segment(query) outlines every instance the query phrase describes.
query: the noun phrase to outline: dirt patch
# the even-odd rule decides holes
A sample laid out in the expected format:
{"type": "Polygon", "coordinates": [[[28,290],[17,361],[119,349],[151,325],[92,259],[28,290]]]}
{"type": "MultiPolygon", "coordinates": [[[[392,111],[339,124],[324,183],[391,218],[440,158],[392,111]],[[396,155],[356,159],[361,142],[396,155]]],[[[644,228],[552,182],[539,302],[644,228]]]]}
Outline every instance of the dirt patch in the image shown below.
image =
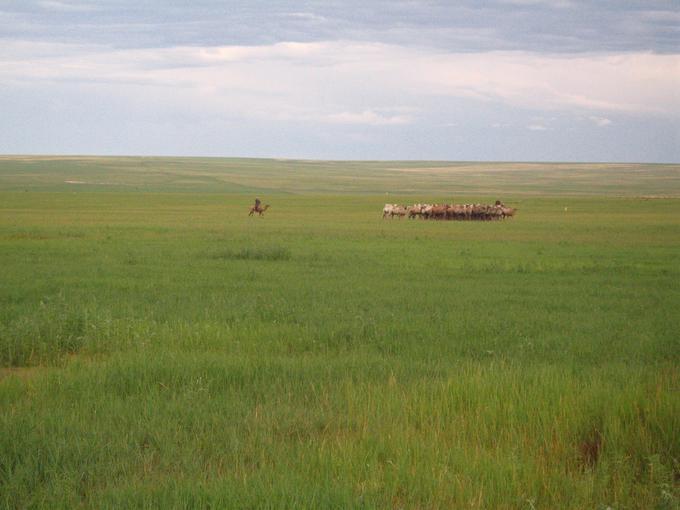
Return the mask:
{"type": "Polygon", "coordinates": [[[603,437],[598,429],[593,429],[583,441],[579,445],[579,455],[581,464],[583,468],[594,468],[598,461],[601,453],[603,443],[603,437]]]}

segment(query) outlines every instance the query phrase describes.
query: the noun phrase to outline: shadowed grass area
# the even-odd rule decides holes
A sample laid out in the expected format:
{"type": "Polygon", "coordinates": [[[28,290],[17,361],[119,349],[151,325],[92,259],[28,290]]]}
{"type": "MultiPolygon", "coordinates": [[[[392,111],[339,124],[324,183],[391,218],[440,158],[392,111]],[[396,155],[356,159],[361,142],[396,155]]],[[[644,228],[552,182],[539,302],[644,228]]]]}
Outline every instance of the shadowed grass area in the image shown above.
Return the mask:
{"type": "MultiPolygon", "coordinates": [[[[248,218],[249,197],[211,193],[56,193],[0,192],[0,500],[5,507],[432,508],[676,508],[678,501],[680,415],[677,318],[680,301],[680,203],[675,199],[499,196],[520,210],[515,219],[499,222],[437,222],[380,219],[384,195],[267,195],[274,208],[265,218],[248,218]]],[[[425,193],[389,201],[450,201],[446,196],[425,193]]],[[[468,201],[490,202],[497,196],[480,193],[468,201]]]]}

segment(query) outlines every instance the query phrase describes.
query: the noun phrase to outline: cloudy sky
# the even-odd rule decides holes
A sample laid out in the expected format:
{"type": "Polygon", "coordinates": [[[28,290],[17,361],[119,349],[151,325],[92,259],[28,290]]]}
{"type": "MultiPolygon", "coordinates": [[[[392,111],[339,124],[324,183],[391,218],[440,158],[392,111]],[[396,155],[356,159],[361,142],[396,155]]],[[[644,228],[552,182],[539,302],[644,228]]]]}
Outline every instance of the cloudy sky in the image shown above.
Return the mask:
{"type": "Polygon", "coordinates": [[[105,154],[285,157],[333,159],[390,159],[680,162],[680,0],[495,0],[491,1],[383,0],[235,0],[231,1],[111,0],[0,0],[0,154],[105,154]]]}

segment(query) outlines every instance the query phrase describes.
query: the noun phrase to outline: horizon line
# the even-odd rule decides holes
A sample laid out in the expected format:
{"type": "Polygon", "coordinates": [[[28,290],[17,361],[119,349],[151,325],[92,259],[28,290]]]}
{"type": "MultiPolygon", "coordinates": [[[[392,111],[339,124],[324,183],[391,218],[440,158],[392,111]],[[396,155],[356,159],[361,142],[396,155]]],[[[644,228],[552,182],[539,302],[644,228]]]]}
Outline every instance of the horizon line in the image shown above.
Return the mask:
{"type": "Polygon", "coordinates": [[[68,158],[142,158],[193,159],[233,159],[287,161],[318,162],[355,162],[378,163],[405,162],[459,163],[510,163],[533,164],[634,164],[657,165],[680,165],[680,161],[675,162],[669,161],[661,162],[639,161],[600,161],[594,160],[590,161],[580,160],[567,161],[563,160],[505,160],[463,159],[459,160],[451,159],[417,159],[413,158],[399,159],[371,159],[351,158],[345,159],[268,156],[223,156],[173,155],[107,154],[71,154],[49,153],[20,153],[16,154],[0,154],[0,159],[37,157],[68,158]]]}

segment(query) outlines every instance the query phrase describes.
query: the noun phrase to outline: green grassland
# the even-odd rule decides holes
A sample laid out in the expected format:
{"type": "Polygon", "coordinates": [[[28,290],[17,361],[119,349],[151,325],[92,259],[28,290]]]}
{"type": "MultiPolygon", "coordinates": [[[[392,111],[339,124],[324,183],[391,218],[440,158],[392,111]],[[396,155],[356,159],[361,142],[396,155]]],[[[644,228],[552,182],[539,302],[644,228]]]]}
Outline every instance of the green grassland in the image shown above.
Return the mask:
{"type": "Polygon", "coordinates": [[[518,196],[556,194],[638,196],[680,198],[680,165],[668,164],[534,163],[510,163],[403,161],[328,161],[214,158],[120,157],[0,156],[0,190],[31,191],[151,191],[177,192],[351,194],[399,194],[440,195],[444,193],[477,196],[481,193],[518,196]]]}
{"type": "Polygon", "coordinates": [[[680,167],[676,165],[572,165],[381,162],[301,162],[266,160],[142,158],[4,158],[0,167],[0,507],[13,508],[595,508],[678,508],[680,497],[680,330],[680,167]],[[515,219],[493,222],[381,220],[382,205],[388,202],[447,201],[489,202],[498,198],[519,209],[515,219]],[[263,218],[246,216],[255,193],[272,206],[263,218]]]}

